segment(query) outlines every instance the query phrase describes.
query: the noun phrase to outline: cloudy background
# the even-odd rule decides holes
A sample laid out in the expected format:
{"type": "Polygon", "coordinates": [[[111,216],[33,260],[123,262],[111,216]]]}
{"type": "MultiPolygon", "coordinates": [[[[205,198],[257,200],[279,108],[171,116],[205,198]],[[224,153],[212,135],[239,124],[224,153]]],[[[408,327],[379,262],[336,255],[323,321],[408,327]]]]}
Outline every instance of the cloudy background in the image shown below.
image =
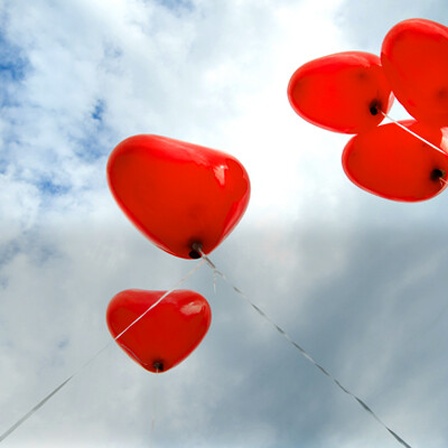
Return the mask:
{"type": "MultiPolygon", "coordinates": [[[[418,205],[389,202],[356,189],[344,176],[339,156],[348,137],[319,129],[301,120],[289,106],[285,89],[293,71],[308,60],[334,52],[356,49],[379,53],[382,40],[389,28],[402,19],[418,16],[448,24],[446,0],[228,0],[0,0],[0,435],[71,373],[78,372],[74,379],[3,443],[5,447],[223,447],[390,448],[400,446],[384,428],[285,341],[225,282],[217,281],[214,293],[212,272],[204,265],[182,286],[202,293],[211,303],[214,323],[202,344],[183,364],[161,375],[152,375],[133,362],[113,343],[87,367],[81,367],[111,340],[105,324],[105,308],[113,295],[126,288],[170,289],[199,262],[178,259],[157,249],[130,224],[113,201],[106,184],[105,167],[109,153],[120,140],[137,133],[156,133],[233,153],[246,166],[252,181],[252,200],[241,224],[210,256],[226,276],[350,390],[368,403],[381,418],[413,447],[444,448],[448,445],[448,302],[448,193],[418,205]]],[[[401,118],[402,110],[394,108],[396,118],[401,118]]]]}

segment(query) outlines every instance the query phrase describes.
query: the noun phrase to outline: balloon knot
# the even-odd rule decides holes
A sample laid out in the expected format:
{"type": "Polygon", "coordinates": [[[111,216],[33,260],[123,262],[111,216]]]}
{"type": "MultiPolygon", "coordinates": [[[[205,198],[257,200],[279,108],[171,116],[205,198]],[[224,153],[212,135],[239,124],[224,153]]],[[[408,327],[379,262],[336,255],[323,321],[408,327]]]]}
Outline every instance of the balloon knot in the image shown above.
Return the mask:
{"type": "Polygon", "coordinates": [[[378,99],[374,99],[370,104],[369,107],[369,111],[372,116],[376,116],[381,110],[381,104],[379,100],[378,99]]]}
{"type": "Polygon", "coordinates": [[[165,371],[164,370],[164,366],[163,361],[160,361],[158,360],[153,362],[153,367],[156,371],[157,373],[165,371]]]}
{"type": "Polygon", "coordinates": [[[194,259],[198,259],[201,258],[202,254],[202,244],[197,242],[196,242],[192,244],[191,249],[192,249],[189,253],[190,258],[194,259]]]}
{"type": "Polygon", "coordinates": [[[445,170],[437,168],[433,169],[430,175],[431,180],[436,181],[441,179],[445,177],[446,173],[445,170]]]}

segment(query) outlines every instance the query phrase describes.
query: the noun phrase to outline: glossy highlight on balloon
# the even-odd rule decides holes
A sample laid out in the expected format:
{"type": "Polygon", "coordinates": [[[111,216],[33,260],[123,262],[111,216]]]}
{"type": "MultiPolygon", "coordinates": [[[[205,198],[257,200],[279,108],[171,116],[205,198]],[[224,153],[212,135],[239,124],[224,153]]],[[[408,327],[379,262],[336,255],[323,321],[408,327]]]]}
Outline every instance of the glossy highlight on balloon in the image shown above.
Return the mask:
{"type": "Polygon", "coordinates": [[[200,247],[203,253],[208,254],[217,247],[236,226],[246,210],[250,196],[250,183],[248,174],[242,164],[233,156],[217,150],[161,136],[143,134],[127,138],[115,147],[108,160],[107,171],[109,185],[115,199],[125,214],[140,231],[157,246],[168,253],[186,259],[199,258],[200,254],[193,246],[200,247]]]}
{"type": "Polygon", "coordinates": [[[166,291],[151,291],[135,289],[129,289],[120,292],[113,297],[108,306],[106,314],[107,325],[114,340],[118,336],[117,343],[130,357],[148,371],[155,373],[165,372],[174,367],[188,357],[204,338],[211,324],[211,309],[206,299],[198,293],[190,290],[176,290],[172,291],[138,321],[128,329],[129,326],[167,293],[166,291]],[[120,335],[126,329],[124,334],[120,335]]]}
{"type": "Polygon", "coordinates": [[[424,121],[437,126],[448,126],[448,28],[442,24],[425,19],[416,18],[402,21],[392,27],[383,40],[381,52],[381,61],[386,75],[397,99],[413,117],[420,121],[424,121]]]}
{"type": "Polygon", "coordinates": [[[413,202],[426,200],[435,196],[445,189],[447,185],[448,163],[448,136],[446,130],[420,123],[413,120],[398,122],[441,149],[441,152],[435,149],[393,123],[382,125],[372,130],[354,136],[345,146],[342,157],[343,168],[348,178],[357,186],[371,193],[384,198],[398,201],[413,202]]]}
{"type": "Polygon", "coordinates": [[[392,105],[393,99],[390,86],[383,72],[379,56],[370,53],[358,51],[347,51],[326,56],[310,61],[298,68],[289,81],[288,90],[288,97],[292,107],[298,115],[313,124],[332,131],[353,134],[377,126],[384,118],[380,111],[387,113],[392,105]]]}

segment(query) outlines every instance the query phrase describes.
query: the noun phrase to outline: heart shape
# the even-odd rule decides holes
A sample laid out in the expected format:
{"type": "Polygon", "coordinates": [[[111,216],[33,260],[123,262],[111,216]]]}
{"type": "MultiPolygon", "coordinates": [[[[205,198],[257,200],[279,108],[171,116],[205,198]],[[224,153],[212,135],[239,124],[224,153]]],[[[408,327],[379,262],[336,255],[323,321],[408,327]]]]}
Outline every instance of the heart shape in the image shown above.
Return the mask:
{"type": "Polygon", "coordinates": [[[109,158],[107,168],[108,182],[113,195],[121,208],[138,229],[160,248],[173,255],[183,258],[197,258],[201,255],[195,248],[200,247],[205,254],[210,253],[234,228],[242,217],[248,205],[250,193],[250,184],[248,175],[241,163],[232,156],[216,150],[156,135],[137,135],[129,138],[116,145],[109,158]]]}
{"type": "Polygon", "coordinates": [[[394,123],[385,124],[366,132],[354,136],[345,146],[342,157],[343,168],[348,178],[359,187],[371,193],[385,198],[399,201],[414,202],[428,199],[440,193],[447,186],[448,162],[448,154],[444,152],[448,150],[448,139],[447,130],[410,120],[399,122],[399,123],[443,150],[439,151],[426,144],[394,123]]]}
{"type": "Polygon", "coordinates": [[[414,118],[440,126],[448,126],[448,28],[438,23],[425,19],[408,19],[397,24],[388,32],[382,43],[381,60],[386,75],[397,99],[414,118]]]}
{"type": "Polygon", "coordinates": [[[347,133],[356,133],[376,126],[385,118],[379,111],[388,112],[393,102],[393,98],[389,84],[383,72],[379,57],[371,53],[356,51],[348,51],[325,56],[308,62],[297,69],[291,78],[288,87],[288,98],[293,109],[304,119],[316,125],[332,131],[347,133]]]}
{"type": "Polygon", "coordinates": [[[148,371],[156,373],[165,372],[177,365],[187,357],[198,346],[205,336],[211,323],[211,309],[206,299],[198,293],[188,290],[174,290],[160,300],[167,291],[152,291],[131,289],[119,292],[111,300],[106,311],[106,320],[110,332],[121,348],[135,361],[148,371]],[[128,329],[131,324],[144,314],[145,315],[128,329]],[[149,312],[145,313],[151,306],[154,306],[149,312]],[[125,333],[120,335],[126,329],[125,333]]]}

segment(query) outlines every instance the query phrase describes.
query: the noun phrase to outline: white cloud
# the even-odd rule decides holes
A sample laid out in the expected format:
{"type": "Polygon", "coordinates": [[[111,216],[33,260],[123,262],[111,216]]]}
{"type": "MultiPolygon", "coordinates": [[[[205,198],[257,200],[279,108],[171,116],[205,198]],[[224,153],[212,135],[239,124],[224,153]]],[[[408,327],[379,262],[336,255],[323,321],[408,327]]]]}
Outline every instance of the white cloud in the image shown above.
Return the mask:
{"type": "MultiPolygon", "coordinates": [[[[346,385],[372,404],[392,428],[417,446],[444,447],[448,438],[441,419],[447,412],[442,380],[447,368],[440,340],[445,339],[444,312],[446,221],[444,195],[425,204],[394,204],[357,190],[343,175],[339,156],[348,137],[327,132],[302,121],[290,108],[286,94],[288,79],[297,67],[311,58],[380,40],[379,32],[360,40],[358,23],[340,24],[341,13],[355,7],[349,1],[215,1],[173,2],[102,0],[57,3],[45,0],[27,1],[5,1],[0,8],[7,51],[25,61],[22,78],[1,85],[15,101],[3,104],[0,126],[2,140],[0,163],[0,345],[2,389],[0,396],[0,433],[111,340],[103,318],[107,303],[117,291],[127,288],[169,289],[195,265],[156,250],[123,216],[106,188],[105,165],[108,154],[120,139],[141,132],[161,134],[230,152],[242,161],[252,178],[252,200],[245,219],[212,256],[220,269],[346,385]]],[[[275,446],[397,446],[396,442],[354,402],[304,359],[228,285],[217,278],[215,295],[212,275],[204,266],[184,284],[206,295],[213,307],[213,324],[199,350],[177,368],[156,378],[128,359],[114,344],[78,375],[8,439],[9,446],[147,446],[275,446]]],[[[386,4],[375,19],[385,27],[386,4]]],[[[413,1],[414,12],[426,8],[423,1],[413,1]]]]}

